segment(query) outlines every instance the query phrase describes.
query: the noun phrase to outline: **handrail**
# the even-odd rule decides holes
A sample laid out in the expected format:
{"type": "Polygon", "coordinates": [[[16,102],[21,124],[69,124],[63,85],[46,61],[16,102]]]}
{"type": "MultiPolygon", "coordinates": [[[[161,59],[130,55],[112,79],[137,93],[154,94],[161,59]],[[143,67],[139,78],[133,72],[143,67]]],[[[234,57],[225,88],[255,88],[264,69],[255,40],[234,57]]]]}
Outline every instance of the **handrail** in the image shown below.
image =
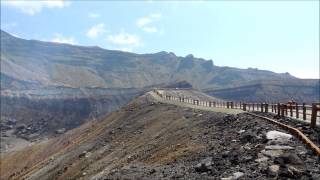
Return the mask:
{"type": "Polygon", "coordinates": [[[183,103],[187,103],[200,106],[215,107],[227,108],[236,109],[241,109],[244,111],[253,111],[270,112],[276,114],[281,117],[294,117],[298,119],[302,117],[299,116],[302,115],[303,121],[310,120],[310,127],[315,129],[317,122],[316,124],[317,118],[320,119],[320,107],[320,103],[312,103],[312,105],[307,105],[304,103],[301,105],[297,104],[296,102],[290,101],[286,103],[270,103],[272,104],[264,103],[250,103],[246,102],[226,101],[222,100],[210,101],[201,100],[199,97],[194,99],[190,97],[182,96],[175,96],[169,95],[163,91],[163,93],[159,92],[157,89],[152,90],[159,96],[168,100],[178,101],[183,103]]]}

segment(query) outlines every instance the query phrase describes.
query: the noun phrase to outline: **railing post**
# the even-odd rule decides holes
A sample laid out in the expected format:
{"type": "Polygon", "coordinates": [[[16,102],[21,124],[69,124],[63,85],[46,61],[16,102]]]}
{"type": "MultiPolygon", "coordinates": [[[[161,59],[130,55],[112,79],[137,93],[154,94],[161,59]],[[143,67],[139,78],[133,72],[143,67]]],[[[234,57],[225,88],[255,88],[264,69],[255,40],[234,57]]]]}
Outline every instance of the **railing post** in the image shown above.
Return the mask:
{"type": "Polygon", "coordinates": [[[246,111],[246,105],[247,104],[243,103],[243,111],[246,111]]]}
{"type": "Polygon", "coordinates": [[[280,108],[280,103],[277,103],[277,110],[278,116],[280,116],[280,112],[281,106],[280,108]]]}
{"type": "Polygon", "coordinates": [[[287,104],[284,104],[285,110],[285,116],[289,115],[288,114],[288,108],[287,104]]]}
{"type": "Polygon", "coordinates": [[[262,102],[260,108],[261,106],[261,112],[263,112],[263,104],[262,102]]]}
{"type": "Polygon", "coordinates": [[[311,128],[315,128],[316,126],[317,110],[318,112],[317,105],[318,104],[314,103],[312,105],[312,110],[311,121],[311,125],[310,123],[311,128]]]}
{"type": "Polygon", "coordinates": [[[291,103],[290,106],[290,117],[293,117],[293,107],[291,103]]]}
{"type": "Polygon", "coordinates": [[[285,109],[284,104],[281,104],[281,117],[284,117],[286,115],[284,113],[285,109]]]}
{"type": "Polygon", "coordinates": [[[306,120],[306,110],[305,103],[303,103],[303,120],[306,120]]]}
{"type": "Polygon", "coordinates": [[[268,113],[268,104],[266,102],[265,107],[265,112],[268,113]]]}
{"type": "Polygon", "coordinates": [[[297,120],[299,117],[299,110],[298,103],[296,103],[295,107],[296,115],[297,120]]]}

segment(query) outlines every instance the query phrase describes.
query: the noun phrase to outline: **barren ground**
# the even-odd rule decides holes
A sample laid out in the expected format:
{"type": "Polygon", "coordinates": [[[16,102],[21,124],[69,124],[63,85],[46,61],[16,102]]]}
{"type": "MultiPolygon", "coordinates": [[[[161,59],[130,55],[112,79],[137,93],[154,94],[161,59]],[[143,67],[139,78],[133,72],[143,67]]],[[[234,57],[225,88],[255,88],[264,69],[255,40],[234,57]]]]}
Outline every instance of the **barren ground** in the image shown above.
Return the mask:
{"type": "Polygon", "coordinates": [[[37,166],[29,175],[28,179],[161,179],[218,179],[222,178],[257,179],[320,179],[320,159],[310,151],[298,140],[294,137],[287,142],[278,142],[266,139],[266,133],[271,130],[284,131],[266,122],[238,112],[216,112],[203,109],[193,109],[189,107],[182,107],[158,101],[148,94],[134,100],[125,107],[101,120],[90,122],[57,138],[49,140],[46,144],[36,145],[7,155],[1,159],[1,179],[11,178],[32,167],[38,162],[47,159],[41,166],[37,166]]]}

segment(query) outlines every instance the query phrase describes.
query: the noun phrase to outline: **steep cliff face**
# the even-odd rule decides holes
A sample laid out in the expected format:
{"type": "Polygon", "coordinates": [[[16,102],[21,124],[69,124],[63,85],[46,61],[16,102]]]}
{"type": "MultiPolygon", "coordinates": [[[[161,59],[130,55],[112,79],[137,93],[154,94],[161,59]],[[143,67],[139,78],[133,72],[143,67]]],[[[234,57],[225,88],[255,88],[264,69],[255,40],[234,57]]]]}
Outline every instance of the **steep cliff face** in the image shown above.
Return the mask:
{"type": "Polygon", "coordinates": [[[21,144],[22,139],[29,141],[34,141],[41,140],[46,137],[51,137],[77,127],[88,121],[92,120],[99,119],[118,109],[129,102],[130,100],[144,92],[142,89],[82,89],[81,91],[78,89],[63,88],[63,90],[51,89],[52,90],[46,89],[46,91],[35,90],[19,91],[2,91],[1,100],[1,119],[0,123],[1,135],[1,145],[0,152],[9,152],[23,146],[27,146],[28,144],[24,142],[21,144]],[[14,143],[16,138],[18,142],[14,143]]]}

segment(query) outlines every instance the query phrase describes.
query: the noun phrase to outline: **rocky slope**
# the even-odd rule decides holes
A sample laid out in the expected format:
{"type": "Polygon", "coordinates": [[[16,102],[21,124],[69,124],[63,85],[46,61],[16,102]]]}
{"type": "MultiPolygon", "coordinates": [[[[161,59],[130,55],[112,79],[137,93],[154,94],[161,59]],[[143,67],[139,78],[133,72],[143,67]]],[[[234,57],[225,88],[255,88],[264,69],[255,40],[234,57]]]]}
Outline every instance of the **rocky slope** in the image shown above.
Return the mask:
{"type": "Polygon", "coordinates": [[[28,179],[81,179],[214,179],[271,179],[275,178],[282,179],[320,179],[320,160],[298,140],[279,128],[245,114],[231,115],[220,113],[193,109],[156,102],[149,94],[136,99],[118,111],[99,121],[91,121],[72,131],[43,143],[34,145],[17,152],[5,155],[1,160],[1,178],[16,178],[28,171],[28,179]]]}
{"type": "Polygon", "coordinates": [[[21,91],[2,91],[1,102],[1,116],[0,125],[1,135],[0,133],[1,143],[0,152],[5,152],[15,150],[15,146],[19,148],[20,144],[15,142],[12,138],[21,138],[30,141],[40,140],[46,137],[55,136],[53,135],[63,133],[68,130],[77,127],[86,122],[93,119],[98,119],[119,108],[126,104],[135,97],[143,94],[144,90],[140,89],[78,89],[64,88],[62,89],[30,90],[21,91]]]}
{"type": "Polygon", "coordinates": [[[284,80],[296,78],[286,73],[279,74],[268,71],[253,69],[241,69],[215,66],[211,59],[209,61],[189,55],[185,57],[181,57],[177,56],[173,53],[161,52],[153,54],[139,54],[117,51],[106,50],[98,47],[90,47],[76,46],[32,40],[26,40],[14,37],[5,32],[1,31],[1,76],[5,76],[2,88],[6,89],[21,88],[25,87],[28,82],[35,86],[60,86],[77,88],[81,87],[120,88],[139,88],[156,84],[167,83],[173,82],[177,80],[185,80],[192,84],[194,88],[225,87],[231,87],[237,84],[241,84],[248,81],[255,80],[280,79],[284,80]]]}

